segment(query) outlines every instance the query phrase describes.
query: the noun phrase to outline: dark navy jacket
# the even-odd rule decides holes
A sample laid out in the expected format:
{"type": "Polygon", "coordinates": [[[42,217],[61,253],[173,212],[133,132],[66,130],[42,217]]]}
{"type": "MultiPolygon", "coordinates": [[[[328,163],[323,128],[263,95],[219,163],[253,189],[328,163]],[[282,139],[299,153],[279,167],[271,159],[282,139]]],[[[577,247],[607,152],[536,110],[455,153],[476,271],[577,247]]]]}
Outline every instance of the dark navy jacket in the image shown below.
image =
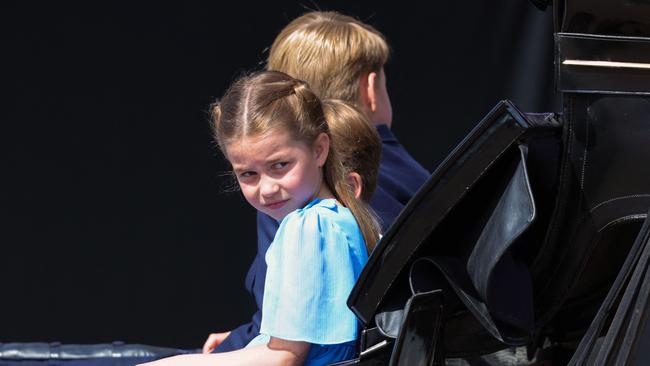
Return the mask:
{"type": "MultiPolygon", "coordinates": [[[[378,125],[377,129],[382,141],[382,153],[380,163],[377,188],[371,200],[371,205],[382,222],[383,229],[386,230],[395,219],[404,206],[429,176],[429,172],[416,162],[400,144],[386,125],[378,125]]],[[[226,352],[242,348],[250,342],[259,332],[262,315],[262,306],[266,268],[265,255],[275,235],[278,225],[277,221],[264,214],[258,213],[257,217],[258,251],[248,272],[245,284],[248,290],[255,298],[258,310],[253,316],[251,322],[234,329],[214,352],[226,352]]]]}

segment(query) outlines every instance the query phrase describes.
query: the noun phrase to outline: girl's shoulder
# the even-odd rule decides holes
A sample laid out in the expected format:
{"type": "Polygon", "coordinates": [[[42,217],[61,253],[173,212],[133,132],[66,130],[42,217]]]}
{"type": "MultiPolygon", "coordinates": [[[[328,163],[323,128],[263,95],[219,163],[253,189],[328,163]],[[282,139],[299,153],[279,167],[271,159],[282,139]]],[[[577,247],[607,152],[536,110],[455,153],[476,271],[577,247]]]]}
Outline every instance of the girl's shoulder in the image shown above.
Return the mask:
{"type": "Polygon", "coordinates": [[[338,212],[340,208],[347,209],[340,205],[335,198],[321,199],[317,198],[309,202],[305,207],[296,210],[288,215],[304,215],[311,212],[314,213],[318,212],[318,213],[322,212],[327,214],[332,213],[338,212]]]}
{"type": "Polygon", "coordinates": [[[311,260],[332,262],[340,260],[342,255],[348,257],[342,253],[347,253],[361,263],[367,256],[364,239],[358,224],[349,209],[339,204],[333,198],[324,200],[315,200],[303,208],[292,212],[284,218],[266,255],[267,264],[274,262],[274,258],[282,258],[282,262],[290,261],[286,258],[291,257],[304,263],[311,260]]]}
{"type": "Polygon", "coordinates": [[[358,231],[358,226],[354,217],[349,209],[341,205],[334,199],[315,199],[304,207],[296,210],[287,215],[280,224],[280,230],[290,228],[294,230],[299,228],[320,231],[333,228],[348,231],[358,231]]]}

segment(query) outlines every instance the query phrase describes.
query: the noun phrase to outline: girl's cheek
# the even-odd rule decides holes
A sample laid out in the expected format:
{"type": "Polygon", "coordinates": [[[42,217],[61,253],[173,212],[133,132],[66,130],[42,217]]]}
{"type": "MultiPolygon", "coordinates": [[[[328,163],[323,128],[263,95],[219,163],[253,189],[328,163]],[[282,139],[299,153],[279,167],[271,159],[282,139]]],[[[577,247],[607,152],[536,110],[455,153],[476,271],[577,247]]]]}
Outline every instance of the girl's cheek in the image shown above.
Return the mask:
{"type": "Polygon", "coordinates": [[[288,173],[285,177],[285,184],[288,188],[293,189],[297,188],[298,187],[302,184],[304,184],[305,183],[301,180],[301,176],[294,171],[288,173]]]}
{"type": "Polygon", "coordinates": [[[243,195],[247,202],[253,206],[257,206],[255,204],[255,196],[253,190],[248,187],[244,185],[240,185],[240,188],[243,195]]]}

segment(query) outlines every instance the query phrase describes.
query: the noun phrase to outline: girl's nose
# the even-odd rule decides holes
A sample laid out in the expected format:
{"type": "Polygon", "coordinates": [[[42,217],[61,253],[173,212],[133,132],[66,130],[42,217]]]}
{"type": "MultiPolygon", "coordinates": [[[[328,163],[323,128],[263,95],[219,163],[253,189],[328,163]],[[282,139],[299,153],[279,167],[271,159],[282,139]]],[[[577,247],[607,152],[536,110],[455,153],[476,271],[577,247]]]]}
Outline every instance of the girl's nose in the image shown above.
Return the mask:
{"type": "Polygon", "coordinates": [[[277,182],[273,179],[271,179],[267,177],[263,177],[261,180],[260,185],[260,193],[262,196],[269,197],[274,195],[278,193],[279,189],[279,186],[277,182]]]}

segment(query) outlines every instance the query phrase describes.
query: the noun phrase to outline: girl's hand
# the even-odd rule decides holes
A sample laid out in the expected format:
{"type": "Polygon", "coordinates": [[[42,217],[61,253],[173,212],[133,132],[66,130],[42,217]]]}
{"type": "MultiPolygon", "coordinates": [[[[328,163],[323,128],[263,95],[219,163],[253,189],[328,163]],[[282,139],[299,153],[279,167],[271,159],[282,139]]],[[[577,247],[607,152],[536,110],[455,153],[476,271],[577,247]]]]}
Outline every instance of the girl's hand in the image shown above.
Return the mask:
{"type": "Polygon", "coordinates": [[[205,342],[203,346],[202,351],[204,354],[211,353],[215,348],[219,346],[226,337],[228,337],[231,332],[229,330],[228,332],[216,333],[211,333],[205,342]]]}

